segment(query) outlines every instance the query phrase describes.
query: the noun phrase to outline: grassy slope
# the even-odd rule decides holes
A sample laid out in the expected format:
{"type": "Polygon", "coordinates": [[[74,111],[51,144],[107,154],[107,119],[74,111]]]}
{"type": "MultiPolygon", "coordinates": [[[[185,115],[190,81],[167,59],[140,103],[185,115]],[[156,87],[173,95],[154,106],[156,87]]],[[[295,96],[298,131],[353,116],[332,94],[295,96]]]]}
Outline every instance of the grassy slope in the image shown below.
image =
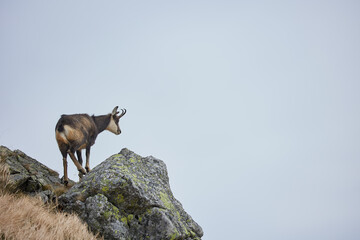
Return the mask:
{"type": "Polygon", "coordinates": [[[0,160],[0,239],[56,239],[54,240],[69,239],[85,239],[89,240],[94,239],[99,239],[90,232],[85,224],[75,215],[58,212],[55,206],[46,205],[38,198],[32,197],[20,194],[12,193],[8,178],[9,175],[7,167],[0,160]]]}

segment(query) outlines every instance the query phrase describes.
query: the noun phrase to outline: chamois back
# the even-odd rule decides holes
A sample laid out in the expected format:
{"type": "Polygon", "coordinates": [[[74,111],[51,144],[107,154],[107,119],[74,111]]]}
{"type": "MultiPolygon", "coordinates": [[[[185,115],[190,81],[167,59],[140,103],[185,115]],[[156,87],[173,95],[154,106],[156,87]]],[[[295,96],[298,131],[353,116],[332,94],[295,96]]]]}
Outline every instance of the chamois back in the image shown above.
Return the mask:
{"type": "Polygon", "coordinates": [[[75,114],[71,115],[62,115],[58,122],[56,126],[56,139],[59,145],[63,145],[63,149],[67,145],[67,150],[71,149],[76,150],[84,149],[87,145],[93,145],[95,141],[98,131],[94,121],[92,117],[87,114],[75,114]]]}

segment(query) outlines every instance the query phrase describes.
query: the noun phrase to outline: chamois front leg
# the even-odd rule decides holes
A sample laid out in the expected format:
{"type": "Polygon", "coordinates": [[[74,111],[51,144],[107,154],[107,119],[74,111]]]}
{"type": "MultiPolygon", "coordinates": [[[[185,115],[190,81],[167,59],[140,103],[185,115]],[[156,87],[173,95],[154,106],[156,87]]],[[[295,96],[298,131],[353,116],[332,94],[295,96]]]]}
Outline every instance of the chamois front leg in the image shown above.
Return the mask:
{"type": "Polygon", "coordinates": [[[86,150],[86,163],[85,168],[87,172],[90,172],[89,160],[90,156],[90,147],[87,147],[86,150]]]}
{"type": "MultiPolygon", "coordinates": [[[[86,175],[84,174],[86,174],[86,172],[82,166],[80,164],[76,158],[73,152],[69,151],[68,152],[68,153],[70,157],[74,163],[77,168],[79,172],[79,173],[86,175]]],[[[80,178],[80,174],[79,174],[79,176],[80,178]]]]}
{"type": "MultiPolygon", "coordinates": [[[[78,161],[81,166],[82,166],[83,161],[82,158],[81,150],[77,150],[76,152],[77,158],[78,161]]],[[[85,174],[83,174],[80,172],[78,173],[79,179],[80,182],[81,180],[84,175],[85,174]]]]}
{"type": "Polygon", "coordinates": [[[78,162],[79,162],[82,167],[83,162],[82,157],[81,150],[77,150],[76,153],[78,162]]]}

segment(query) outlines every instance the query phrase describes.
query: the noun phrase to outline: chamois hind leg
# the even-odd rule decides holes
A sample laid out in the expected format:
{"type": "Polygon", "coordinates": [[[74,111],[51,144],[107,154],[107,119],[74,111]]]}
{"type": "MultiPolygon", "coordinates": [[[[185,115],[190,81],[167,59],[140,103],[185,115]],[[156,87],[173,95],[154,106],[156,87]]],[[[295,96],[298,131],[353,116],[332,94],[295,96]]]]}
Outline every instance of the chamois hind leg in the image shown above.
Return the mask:
{"type": "Polygon", "coordinates": [[[80,173],[85,174],[86,174],[86,172],[82,166],[80,164],[76,158],[74,154],[74,152],[69,150],[68,153],[70,157],[74,163],[80,173]]]}
{"type": "Polygon", "coordinates": [[[62,143],[63,142],[58,141],[59,150],[60,150],[62,156],[63,162],[63,166],[64,174],[61,180],[64,184],[66,187],[68,183],[67,164],[67,153],[68,147],[67,145],[62,143]]]}
{"type": "Polygon", "coordinates": [[[64,171],[63,182],[66,187],[68,185],[68,181],[67,166],[67,154],[66,152],[62,154],[63,156],[63,165],[64,171]]]}
{"type": "Polygon", "coordinates": [[[90,156],[90,147],[87,147],[86,150],[86,163],[85,168],[87,172],[90,172],[89,160],[90,156]]]}

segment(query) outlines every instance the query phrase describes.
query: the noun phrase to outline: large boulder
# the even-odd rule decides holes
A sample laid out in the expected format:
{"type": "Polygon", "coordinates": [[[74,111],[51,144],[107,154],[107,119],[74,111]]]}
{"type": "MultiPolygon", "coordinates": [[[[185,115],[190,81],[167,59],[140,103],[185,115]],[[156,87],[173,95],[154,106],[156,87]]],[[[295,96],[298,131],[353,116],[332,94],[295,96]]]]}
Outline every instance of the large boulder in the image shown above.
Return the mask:
{"type": "Polygon", "coordinates": [[[112,156],[93,169],[92,171],[83,177],[82,181],[76,184],[67,192],[59,197],[58,201],[60,206],[64,211],[77,213],[89,226],[94,233],[101,233],[105,239],[152,239],[156,240],[163,239],[200,239],[204,233],[201,228],[184,210],[180,202],[175,199],[171,191],[166,166],[164,162],[151,156],[144,158],[127,149],[123,149],[120,153],[112,156]]]}

